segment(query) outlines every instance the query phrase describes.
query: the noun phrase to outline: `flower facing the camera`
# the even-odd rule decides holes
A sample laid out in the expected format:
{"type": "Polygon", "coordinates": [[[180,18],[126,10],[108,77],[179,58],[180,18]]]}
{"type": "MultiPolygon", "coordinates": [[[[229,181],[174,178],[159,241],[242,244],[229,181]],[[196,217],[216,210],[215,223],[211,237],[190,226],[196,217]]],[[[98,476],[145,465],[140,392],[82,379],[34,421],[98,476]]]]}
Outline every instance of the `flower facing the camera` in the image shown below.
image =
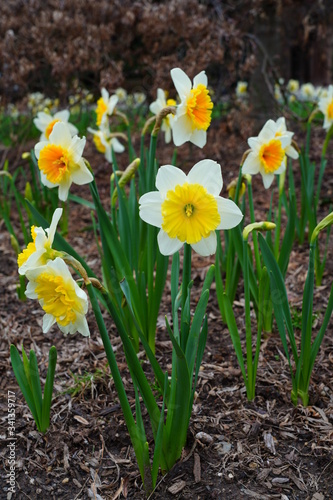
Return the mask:
{"type": "Polygon", "coordinates": [[[159,168],[156,179],[156,187],[158,191],[146,193],[139,199],[140,207],[140,217],[149,224],[161,228],[158,234],[158,241],[160,252],[164,255],[170,255],[176,252],[186,243],[190,244],[197,253],[203,256],[207,256],[215,253],[217,243],[215,230],[230,229],[239,224],[244,215],[233,201],[219,196],[223,183],[220,165],[212,160],[202,160],[195,165],[187,175],[181,170],[171,165],[166,165],[159,168]]]}
{"type": "Polygon", "coordinates": [[[237,82],[236,91],[236,96],[239,98],[244,98],[248,97],[248,83],[245,81],[239,81],[237,82]]]}
{"type": "Polygon", "coordinates": [[[113,114],[116,105],[118,101],[118,96],[114,95],[110,96],[108,91],[104,87],[101,90],[101,97],[98,99],[97,104],[96,113],[97,117],[96,119],[96,123],[98,127],[100,126],[107,116],[111,116],[113,114]]]}
{"type": "Polygon", "coordinates": [[[173,126],[173,140],[175,145],[179,146],[189,141],[201,148],[206,144],[207,130],[211,122],[211,118],[213,106],[207,87],[208,82],[207,77],[204,71],[195,76],[193,82],[193,86],[188,76],[179,68],[175,68],[171,70],[171,76],[180,98],[180,103],[177,107],[176,115],[173,126]]]}
{"type": "Polygon", "coordinates": [[[72,137],[69,129],[66,123],[60,122],[55,124],[49,138],[49,141],[42,141],[36,144],[35,149],[35,154],[38,160],[38,164],[41,174],[41,180],[44,185],[50,188],[59,187],[58,195],[60,200],[66,201],[70,187],[73,182],[79,185],[87,184],[93,180],[93,176],[87,167],[82,156],[86,141],[85,137],[80,139],[77,135],[72,137]]]}
{"type": "MultiPolygon", "coordinates": [[[[151,103],[149,108],[151,112],[155,115],[159,115],[162,110],[163,109],[168,106],[176,106],[176,101],[173,99],[166,99],[166,95],[164,90],[159,88],[157,91],[157,100],[151,103]]],[[[165,134],[165,142],[170,143],[172,136],[172,128],[174,123],[175,117],[174,115],[170,113],[164,118],[162,122],[161,129],[165,134]]]]}
{"type": "Polygon", "coordinates": [[[262,175],[263,182],[266,189],[270,187],[274,179],[274,175],[282,173],[286,168],[286,150],[291,144],[292,139],[290,134],[279,134],[279,125],[272,120],[268,120],[257,137],[252,137],[248,139],[248,143],[251,148],[243,164],[242,169],[242,174],[249,174],[253,175],[259,173],[262,175]]]}
{"type": "Polygon", "coordinates": [[[45,141],[49,140],[49,138],[55,124],[59,122],[63,122],[66,123],[71,134],[73,136],[78,133],[78,130],[73,124],[69,123],[70,112],[67,110],[64,110],[57,112],[53,115],[52,114],[41,111],[37,113],[37,117],[33,121],[38,130],[40,130],[42,133],[40,137],[40,141],[45,141]]]}
{"type": "Polygon", "coordinates": [[[324,116],[324,120],[323,127],[326,131],[330,128],[333,123],[333,87],[331,84],[328,88],[326,96],[320,97],[318,104],[318,109],[322,112],[324,116]]]}
{"type": "Polygon", "coordinates": [[[57,257],[55,260],[49,261],[46,265],[34,268],[27,271],[26,276],[29,280],[26,291],[26,297],[33,299],[37,299],[45,313],[43,320],[43,332],[47,333],[52,326],[57,323],[61,331],[66,334],[73,334],[78,332],[85,336],[90,336],[89,328],[87,323],[86,316],[88,309],[88,302],[86,293],[80,288],[74,280],[66,264],[61,258],[57,257]]]}
{"type": "Polygon", "coordinates": [[[18,261],[18,270],[20,275],[25,275],[28,270],[41,266],[46,264],[48,260],[54,258],[54,250],[52,250],[52,246],[58,223],[61,217],[63,210],[62,208],[57,208],[52,217],[50,227],[45,230],[41,227],[32,226],[31,231],[32,241],[28,245],[18,256],[17,263],[18,261]]]}

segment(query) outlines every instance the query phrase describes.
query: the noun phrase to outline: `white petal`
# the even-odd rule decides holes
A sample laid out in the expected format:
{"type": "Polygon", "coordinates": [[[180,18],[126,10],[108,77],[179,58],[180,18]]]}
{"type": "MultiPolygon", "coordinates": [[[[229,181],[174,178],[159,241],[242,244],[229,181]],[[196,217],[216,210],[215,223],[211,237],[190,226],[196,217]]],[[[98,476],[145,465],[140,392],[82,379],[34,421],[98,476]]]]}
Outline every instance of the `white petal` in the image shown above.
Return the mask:
{"type": "Polygon", "coordinates": [[[171,255],[173,254],[182,248],[183,244],[178,238],[174,238],[172,239],[161,229],[158,234],[157,238],[159,247],[161,254],[167,256],[167,255],[171,255]]]}
{"type": "Polygon", "coordinates": [[[82,334],[82,335],[86,337],[90,337],[90,333],[89,328],[86,317],[84,316],[80,316],[77,321],[75,325],[78,332],[82,334]]]}
{"type": "Polygon", "coordinates": [[[276,124],[273,120],[269,119],[266,123],[260,132],[258,136],[258,139],[262,142],[268,142],[275,137],[276,131],[277,133],[277,128],[276,124]]]}
{"type": "Polygon", "coordinates": [[[101,96],[106,104],[107,102],[108,104],[109,96],[109,92],[104,88],[102,88],[101,91],[101,96]]]}
{"type": "Polygon", "coordinates": [[[65,109],[65,110],[58,111],[53,117],[53,119],[57,119],[64,122],[68,122],[70,115],[70,114],[69,110],[65,109]]]}
{"type": "Polygon", "coordinates": [[[203,84],[206,88],[207,87],[208,81],[205,71],[201,71],[199,74],[194,77],[193,84],[193,88],[196,88],[199,84],[203,84]]]}
{"type": "Polygon", "coordinates": [[[53,144],[60,145],[66,148],[69,148],[71,144],[72,137],[69,129],[67,124],[64,122],[56,122],[49,137],[49,142],[53,144]]]}
{"type": "Polygon", "coordinates": [[[66,201],[68,197],[68,193],[71,185],[72,183],[70,179],[66,180],[60,184],[59,183],[58,196],[61,201],[66,201]]]}
{"type": "Polygon", "coordinates": [[[171,70],[171,77],[178,93],[182,100],[190,91],[192,87],[191,81],[184,71],[179,68],[175,68],[171,70]]]}
{"type": "Polygon", "coordinates": [[[79,161],[82,156],[83,151],[86,143],[86,137],[80,138],[77,135],[72,138],[71,137],[71,142],[69,147],[68,149],[72,158],[72,159],[75,163],[79,161]]]}
{"type": "Polygon", "coordinates": [[[93,176],[89,169],[86,166],[83,160],[79,160],[78,164],[80,168],[76,169],[71,172],[71,180],[75,183],[79,185],[83,185],[89,183],[93,180],[93,176]]]}
{"type": "Polygon", "coordinates": [[[180,146],[189,140],[192,134],[192,127],[191,120],[185,115],[180,116],[176,116],[173,125],[173,141],[176,146],[180,146]]]}
{"type": "Polygon", "coordinates": [[[117,95],[112,95],[109,101],[108,106],[107,113],[110,115],[112,115],[113,112],[115,107],[118,102],[118,99],[117,95]]]}
{"type": "Polygon", "coordinates": [[[221,221],[217,229],[230,229],[236,226],[241,222],[243,218],[243,214],[239,208],[232,200],[223,198],[221,197],[216,198],[218,207],[218,211],[221,217],[221,221]]]}
{"type": "Polygon", "coordinates": [[[63,208],[57,208],[53,214],[50,226],[47,230],[46,228],[46,232],[48,235],[48,240],[50,244],[51,245],[52,245],[54,238],[58,223],[61,217],[63,212],[63,208]]]}
{"type": "Polygon", "coordinates": [[[46,313],[43,317],[43,333],[47,333],[56,321],[55,317],[51,315],[46,313]]]}
{"type": "Polygon", "coordinates": [[[147,193],[140,197],[139,202],[140,206],[139,208],[139,212],[141,219],[150,224],[157,227],[161,227],[163,220],[161,210],[162,201],[163,201],[159,192],[155,191],[156,192],[151,192],[147,193]]]}
{"type": "Polygon", "coordinates": [[[200,161],[194,165],[187,176],[188,180],[192,183],[197,183],[201,185],[206,188],[208,192],[214,196],[218,196],[222,190],[223,184],[221,169],[221,166],[215,161],[207,159],[200,161]]]}
{"type": "MultiPolygon", "coordinates": [[[[41,265],[40,260],[42,256],[45,252],[44,248],[37,250],[31,254],[27,260],[20,266],[19,271],[18,269],[20,275],[26,275],[27,273],[41,265]]],[[[28,297],[31,298],[37,298],[35,297],[28,297]]]]}
{"type": "Polygon", "coordinates": [[[185,173],[180,169],[172,165],[164,165],[159,168],[157,173],[156,180],[156,187],[160,193],[161,198],[165,199],[167,191],[172,190],[178,185],[183,185],[187,181],[187,177],[185,173]]]}
{"type": "Polygon", "coordinates": [[[287,131],[285,119],[284,117],[281,117],[276,120],[276,124],[278,128],[281,132],[285,132],[287,131]]]}
{"type": "Polygon", "coordinates": [[[268,189],[271,185],[274,179],[274,174],[264,174],[266,175],[262,175],[263,181],[263,182],[265,189],[268,189]]]}
{"type": "Polygon", "coordinates": [[[204,130],[195,129],[192,133],[189,140],[194,144],[199,147],[202,148],[204,147],[207,141],[207,132],[204,130]]]}
{"type": "Polygon", "coordinates": [[[34,152],[37,159],[39,159],[40,151],[50,143],[47,141],[41,141],[37,143],[34,148],[34,152]]]}
{"type": "Polygon", "coordinates": [[[255,151],[261,148],[261,144],[257,137],[250,137],[247,142],[251,149],[253,149],[255,151]]]}
{"type": "MultiPolygon", "coordinates": [[[[35,291],[36,286],[36,282],[32,281],[29,281],[27,285],[25,293],[26,297],[32,299],[36,299],[38,298],[38,294],[35,291]]],[[[33,277],[33,274],[29,270],[30,279],[34,278],[33,277]]]]}
{"type": "Polygon", "coordinates": [[[247,174],[252,174],[250,175],[256,174],[258,173],[260,168],[260,164],[258,156],[254,153],[250,152],[246,158],[243,164],[242,169],[242,173],[247,174]]]}
{"type": "Polygon", "coordinates": [[[38,130],[44,132],[48,125],[52,120],[52,116],[44,112],[39,112],[37,115],[37,116],[33,121],[38,130]]]}
{"type": "Polygon", "coordinates": [[[78,135],[78,131],[77,127],[72,124],[68,122],[67,121],[67,125],[69,129],[72,136],[76,135],[77,133],[78,135]]]}
{"type": "Polygon", "coordinates": [[[286,154],[293,159],[298,159],[299,155],[296,149],[292,146],[288,146],[285,150],[286,154]]]}
{"type": "Polygon", "coordinates": [[[208,237],[206,238],[202,238],[198,243],[190,245],[192,246],[192,247],[195,251],[196,252],[202,256],[208,256],[213,254],[216,252],[217,240],[215,231],[212,231],[208,237]]]}
{"type": "Polygon", "coordinates": [[[111,141],[111,145],[115,153],[122,153],[125,149],[125,148],[120,142],[117,138],[112,138],[111,141]]]}

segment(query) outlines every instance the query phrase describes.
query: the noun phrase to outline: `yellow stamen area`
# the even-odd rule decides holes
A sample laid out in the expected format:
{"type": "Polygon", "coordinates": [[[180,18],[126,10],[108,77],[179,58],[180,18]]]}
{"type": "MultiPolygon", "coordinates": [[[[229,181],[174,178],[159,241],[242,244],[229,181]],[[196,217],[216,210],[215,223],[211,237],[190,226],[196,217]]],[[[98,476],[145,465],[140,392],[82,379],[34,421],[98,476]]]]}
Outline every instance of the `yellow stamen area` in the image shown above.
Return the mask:
{"type": "Polygon", "coordinates": [[[170,238],[177,238],[181,241],[190,244],[198,243],[201,239],[209,236],[211,232],[217,228],[221,219],[218,209],[217,202],[213,195],[209,194],[202,185],[185,183],[186,184],[176,186],[174,190],[169,190],[166,195],[166,199],[162,204],[162,229],[167,233],[170,238]]]}
{"type": "Polygon", "coordinates": [[[201,130],[207,130],[210,124],[213,104],[209,95],[209,92],[205,85],[201,84],[198,84],[197,88],[191,89],[190,95],[187,99],[186,106],[186,110],[187,114],[191,120],[193,128],[201,130]]]}
{"type": "Polygon", "coordinates": [[[18,267],[21,267],[36,250],[35,240],[36,238],[36,228],[35,226],[31,226],[31,234],[33,241],[29,243],[25,249],[18,255],[17,259],[18,267]]]}
{"type": "Polygon", "coordinates": [[[37,278],[35,291],[41,304],[43,309],[47,314],[51,314],[56,320],[59,325],[65,326],[76,321],[77,317],[77,313],[82,314],[84,313],[82,306],[76,295],[74,286],[64,280],[62,276],[55,276],[46,272],[40,274],[37,278]]]}
{"type": "Polygon", "coordinates": [[[53,144],[48,144],[41,150],[38,162],[38,166],[40,170],[44,173],[49,181],[54,184],[59,184],[64,177],[69,171],[69,164],[68,151],[60,146],[53,144]]]}
{"type": "Polygon", "coordinates": [[[100,153],[105,153],[106,149],[106,148],[102,142],[100,136],[98,134],[94,134],[93,137],[93,141],[96,147],[97,151],[102,152],[100,153]]]}
{"type": "Polygon", "coordinates": [[[333,120],[333,102],[332,100],[328,106],[327,111],[328,119],[333,120]]]}
{"type": "Polygon", "coordinates": [[[58,119],[54,119],[54,120],[50,122],[46,128],[45,133],[46,138],[49,139],[49,137],[52,131],[55,124],[56,123],[61,121],[58,119]]]}
{"type": "Polygon", "coordinates": [[[259,158],[262,165],[266,173],[272,173],[276,171],[280,167],[285,155],[285,151],[283,149],[279,140],[273,139],[268,143],[261,146],[259,153],[259,158]]]}
{"type": "Polygon", "coordinates": [[[97,119],[96,121],[98,127],[101,124],[102,120],[103,117],[107,110],[107,106],[105,102],[102,97],[97,101],[97,110],[96,108],[97,119]]]}

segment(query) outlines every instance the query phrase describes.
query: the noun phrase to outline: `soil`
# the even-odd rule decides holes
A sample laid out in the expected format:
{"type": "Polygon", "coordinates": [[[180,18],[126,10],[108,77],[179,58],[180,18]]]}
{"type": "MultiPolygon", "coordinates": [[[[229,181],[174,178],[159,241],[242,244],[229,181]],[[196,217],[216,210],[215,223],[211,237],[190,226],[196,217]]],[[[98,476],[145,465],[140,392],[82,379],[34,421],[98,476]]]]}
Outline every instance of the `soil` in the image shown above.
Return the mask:
{"type": "MultiPolygon", "coordinates": [[[[36,301],[19,301],[16,291],[18,280],[16,259],[4,222],[0,221],[0,253],[1,285],[0,306],[1,434],[2,440],[0,484],[0,498],[67,500],[90,499],[145,498],[135,458],[93,314],[89,311],[88,318],[91,334],[89,340],[79,335],[64,337],[56,326],[46,334],[41,333],[42,312],[36,301]],[[12,343],[20,347],[23,342],[26,352],[32,347],[36,352],[43,384],[46,375],[48,351],[51,345],[57,346],[58,356],[50,430],[44,435],[40,434],[19,389],[10,364],[9,347],[12,343]],[[8,394],[15,393],[15,413],[16,493],[10,496],[7,479],[9,453],[6,444],[8,426],[7,413],[8,394]]],[[[190,423],[187,442],[181,458],[167,474],[159,476],[156,488],[149,499],[273,499],[316,500],[333,499],[333,324],[329,325],[316,361],[311,380],[309,407],[293,406],[290,399],[291,385],[289,370],[277,329],[262,338],[255,399],[251,403],[247,400],[243,381],[227,327],[222,323],[213,283],[208,307],[209,335],[198,381],[197,394],[190,423]]],[[[179,148],[178,164],[186,169],[204,157],[215,159],[221,163],[224,179],[222,196],[226,196],[225,186],[236,176],[248,136],[256,134],[249,121],[246,126],[239,117],[239,122],[215,124],[209,134],[208,144],[202,151],[188,145],[179,148]]],[[[73,246],[100,275],[99,259],[92,233],[86,230],[90,220],[89,209],[72,203],[70,210],[68,238],[73,246]]],[[[307,270],[308,246],[295,243],[286,280],[290,302],[294,308],[301,311],[303,288],[307,270]]],[[[164,317],[170,310],[170,293],[167,285],[158,323],[156,355],[160,363],[167,368],[171,361],[171,344],[165,328],[164,317]]],[[[318,331],[329,295],[332,279],[331,246],[322,285],[315,290],[314,310],[318,312],[313,331],[318,331]]],[[[105,317],[125,386],[128,390],[131,406],[136,403],[120,340],[111,319],[105,317]]],[[[95,172],[97,184],[107,200],[110,166],[97,155],[89,143],[86,155],[92,165],[97,165],[95,172]]],[[[261,179],[255,178],[253,183],[257,220],[264,219],[272,193],[263,189],[261,179]]],[[[195,289],[199,290],[208,266],[214,260],[194,256],[192,276],[195,281],[195,289]]],[[[244,300],[240,281],[234,308],[244,341],[244,300]]],[[[332,201],[333,164],[329,160],[326,173],[325,197],[332,201]]],[[[161,140],[157,155],[161,164],[170,162],[172,149],[164,147],[161,140]]],[[[27,145],[7,153],[12,169],[27,145]]],[[[315,132],[314,143],[322,144],[324,132],[319,129],[315,132]]],[[[73,189],[74,193],[89,197],[89,189],[73,189]]],[[[17,214],[12,212],[12,224],[19,229],[17,214]]],[[[294,162],[296,181],[300,183],[298,163],[294,162]]],[[[149,370],[144,354],[139,352],[144,368],[149,370]]],[[[321,205],[322,216],[328,213],[328,205],[321,205]]],[[[300,131],[297,138],[301,144],[304,137],[300,131]]],[[[125,156],[119,156],[119,161],[125,166],[125,156]]],[[[317,160],[318,146],[312,153],[317,160]]]]}

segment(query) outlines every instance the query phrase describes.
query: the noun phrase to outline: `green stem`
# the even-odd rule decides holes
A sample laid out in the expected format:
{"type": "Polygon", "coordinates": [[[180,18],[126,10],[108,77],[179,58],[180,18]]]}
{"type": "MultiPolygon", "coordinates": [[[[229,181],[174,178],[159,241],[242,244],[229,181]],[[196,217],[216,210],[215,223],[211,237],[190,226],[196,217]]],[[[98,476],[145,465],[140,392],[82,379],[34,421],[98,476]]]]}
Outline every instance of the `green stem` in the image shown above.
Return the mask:
{"type": "MultiPolygon", "coordinates": [[[[261,264],[259,250],[257,235],[257,234],[254,230],[252,234],[253,239],[253,243],[254,253],[256,265],[258,280],[260,280],[261,276],[261,264]]],[[[255,223],[255,217],[253,200],[252,183],[248,181],[248,196],[249,200],[250,216],[251,223],[255,223]]]]}
{"type": "Polygon", "coordinates": [[[274,253],[276,260],[278,260],[279,252],[279,248],[281,228],[281,221],[282,201],[282,195],[279,194],[278,207],[278,214],[276,227],[275,231],[274,248],[274,253]]]}
{"type": "Polygon", "coordinates": [[[191,245],[185,243],[184,246],[183,266],[182,287],[182,300],[181,305],[182,311],[184,310],[187,297],[188,287],[191,277],[191,245]]]}
{"type": "Polygon", "coordinates": [[[253,374],[252,351],[252,340],[251,327],[250,304],[249,274],[248,263],[248,244],[247,239],[243,241],[243,262],[244,284],[245,310],[246,343],[247,363],[247,379],[246,384],[248,400],[252,400],[254,398],[253,389],[253,374]]]}
{"type": "Polygon", "coordinates": [[[128,401],[120,373],[117,364],[116,360],[108,334],[96,296],[92,283],[87,283],[87,289],[100,333],[105,351],[111,371],[126,423],[134,449],[143,481],[145,477],[145,469],[147,465],[143,459],[144,455],[142,451],[144,445],[141,441],[138,435],[135,421],[128,401]]]}

